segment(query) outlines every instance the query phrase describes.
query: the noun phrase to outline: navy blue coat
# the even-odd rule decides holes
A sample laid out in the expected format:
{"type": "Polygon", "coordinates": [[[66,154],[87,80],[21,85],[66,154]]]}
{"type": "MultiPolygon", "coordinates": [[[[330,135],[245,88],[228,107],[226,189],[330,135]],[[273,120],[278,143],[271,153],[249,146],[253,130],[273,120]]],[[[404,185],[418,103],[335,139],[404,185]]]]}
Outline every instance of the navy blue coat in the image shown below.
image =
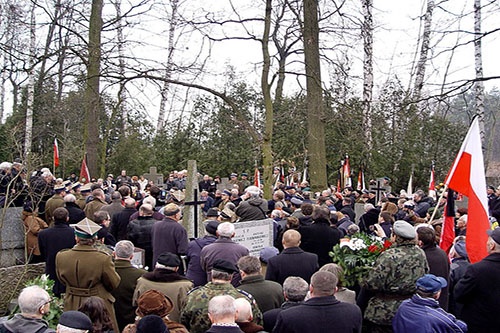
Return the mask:
{"type": "Polygon", "coordinates": [[[484,333],[493,332],[498,332],[500,325],[500,317],[495,309],[498,308],[500,297],[500,253],[494,253],[489,255],[481,261],[471,265],[467,269],[464,277],[455,285],[454,292],[456,301],[464,304],[460,318],[466,322],[469,328],[469,332],[480,332],[484,333]]]}
{"type": "Polygon", "coordinates": [[[326,296],[322,297],[316,297],[312,298],[300,305],[281,311],[278,316],[276,324],[272,333],[309,333],[325,332],[346,333],[361,332],[362,322],[362,316],[361,311],[357,305],[340,302],[333,296],[326,296]]]}
{"type": "Polygon", "coordinates": [[[280,283],[282,286],[285,279],[290,276],[297,276],[302,278],[309,283],[311,277],[318,269],[318,256],[315,254],[306,252],[298,247],[286,248],[278,255],[269,259],[266,272],[266,279],[280,283]]]}
{"type": "Polygon", "coordinates": [[[60,282],[57,278],[55,260],[57,254],[60,250],[73,248],[72,247],[76,244],[74,230],[73,228],[66,224],[55,224],[55,225],[47,229],[42,230],[38,235],[38,240],[40,252],[46,263],[45,272],[49,277],[51,279],[55,281],[53,289],[54,294],[57,296],[65,292],[65,285],[60,282]]]}
{"type": "Polygon", "coordinates": [[[194,282],[194,287],[206,284],[207,282],[207,274],[202,268],[200,264],[200,254],[202,249],[207,245],[211,244],[217,240],[217,236],[207,235],[202,238],[198,238],[193,240],[189,242],[187,251],[188,265],[187,270],[186,277],[194,282]]]}
{"type": "Polygon", "coordinates": [[[277,318],[280,312],[282,311],[298,305],[302,304],[302,302],[297,302],[285,301],[281,306],[280,308],[273,309],[269,310],[264,313],[263,314],[264,326],[264,330],[271,333],[276,323],[277,318]]]}

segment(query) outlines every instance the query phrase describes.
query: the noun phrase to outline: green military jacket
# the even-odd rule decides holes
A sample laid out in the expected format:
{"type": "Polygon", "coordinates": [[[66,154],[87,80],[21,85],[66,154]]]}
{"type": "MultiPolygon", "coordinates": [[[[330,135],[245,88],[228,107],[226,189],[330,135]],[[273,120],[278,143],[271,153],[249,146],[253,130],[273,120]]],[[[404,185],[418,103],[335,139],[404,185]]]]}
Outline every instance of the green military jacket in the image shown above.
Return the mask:
{"type": "Polygon", "coordinates": [[[53,222],[53,214],[54,210],[60,207],[64,207],[64,199],[59,194],[55,194],[46,202],[45,211],[45,219],[47,223],[49,223],[53,222]]]}
{"type": "Polygon", "coordinates": [[[263,317],[253,297],[246,292],[235,288],[229,283],[216,283],[210,282],[205,285],[195,288],[188,292],[187,300],[181,312],[181,323],[192,333],[205,333],[211,326],[211,322],[208,316],[208,303],[213,297],[221,295],[228,295],[234,298],[244,298],[248,300],[252,306],[253,320],[256,324],[261,325],[263,324],[263,317]]]}
{"type": "Polygon", "coordinates": [[[384,325],[392,325],[392,320],[397,310],[404,299],[409,298],[416,292],[416,280],[428,272],[429,268],[424,252],[411,241],[407,241],[395,245],[384,252],[378,257],[372,269],[364,282],[364,286],[377,294],[369,300],[365,313],[364,318],[375,324],[384,325]]]}

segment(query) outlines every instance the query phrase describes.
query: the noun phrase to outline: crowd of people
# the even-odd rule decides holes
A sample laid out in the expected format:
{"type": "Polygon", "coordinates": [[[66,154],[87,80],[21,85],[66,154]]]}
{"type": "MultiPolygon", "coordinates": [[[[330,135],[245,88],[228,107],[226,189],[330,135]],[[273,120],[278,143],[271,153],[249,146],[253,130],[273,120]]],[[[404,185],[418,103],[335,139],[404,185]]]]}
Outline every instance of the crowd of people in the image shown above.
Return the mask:
{"type": "MultiPolygon", "coordinates": [[[[199,187],[206,235],[189,240],[185,227],[181,224],[186,172],[172,172],[162,189],[142,177],[129,177],[124,170],[116,179],[112,176],[87,182],[73,175],[66,180],[56,179],[47,168],[35,173],[27,180],[20,176],[23,167],[1,163],[2,195],[8,201],[8,194],[24,193],[22,221],[25,225],[27,258],[32,262],[45,262],[46,275],[54,281],[53,294],[64,299],[64,312],[59,321],[58,332],[362,332],[497,332],[500,319],[495,313],[500,295],[500,230],[495,227],[500,208],[500,189],[488,188],[492,228],[488,232],[488,257],[471,265],[466,252],[467,210],[462,208],[456,211],[456,237],[448,253],[438,247],[443,220],[445,197],[439,203],[420,190],[412,194],[383,193],[376,202],[377,192],[330,188],[318,193],[312,193],[307,182],[285,185],[277,179],[271,200],[264,199],[260,188],[253,185],[246,174],[231,174],[227,189],[220,189],[220,179],[200,175],[199,187]],[[331,261],[330,250],[344,238],[360,232],[390,240],[393,244],[377,258],[372,269],[352,290],[345,288],[343,267],[331,261]],[[267,219],[273,224],[273,246],[262,249],[259,256],[252,256],[246,247],[234,241],[235,223],[267,219]],[[363,203],[364,213],[356,216],[355,203],[363,203]],[[142,265],[132,264],[138,256],[142,265]]],[[[43,318],[49,311],[50,297],[43,289],[34,286],[23,289],[18,299],[21,312],[0,325],[0,332],[53,332],[43,318]]]]}

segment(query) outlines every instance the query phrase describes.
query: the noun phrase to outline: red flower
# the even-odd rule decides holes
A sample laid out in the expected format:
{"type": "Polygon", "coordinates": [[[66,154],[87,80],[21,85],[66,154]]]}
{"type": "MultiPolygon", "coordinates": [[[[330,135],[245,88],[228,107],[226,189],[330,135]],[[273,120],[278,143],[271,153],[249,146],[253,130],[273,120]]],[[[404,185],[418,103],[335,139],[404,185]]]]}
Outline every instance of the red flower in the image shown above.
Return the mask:
{"type": "Polygon", "coordinates": [[[370,245],[368,249],[369,252],[374,253],[375,253],[380,250],[378,246],[376,245],[370,245]]]}
{"type": "Polygon", "coordinates": [[[383,243],[384,249],[385,249],[389,248],[392,244],[389,240],[385,240],[384,245],[383,243]]]}

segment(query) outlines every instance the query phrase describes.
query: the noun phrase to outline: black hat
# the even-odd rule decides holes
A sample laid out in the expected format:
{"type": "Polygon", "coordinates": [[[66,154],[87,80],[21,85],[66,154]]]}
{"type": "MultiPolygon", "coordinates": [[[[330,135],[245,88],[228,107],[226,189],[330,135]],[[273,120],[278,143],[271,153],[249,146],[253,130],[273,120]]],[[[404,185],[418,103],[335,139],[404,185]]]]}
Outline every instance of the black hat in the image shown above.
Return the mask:
{"type": "Polygon", "coordinates": [[[162,318],[156,315],[148,315],[139,320],[136,327],[136,332],[139,333],[164,333],[169,332],[169,331],[162,318]]]}
{"type": "Polygon", "coordinates": [[[210,208],[207,212],[206,216],[209,217],[217,217],[219,216],[219,212],[218,210],[214,208],[210,208]]]}
{"type": "Polygon", "coordinates": [[[59,324],[73,329],[86,330],[90,331],[93,327],[92,322],[88,316],[81,312],[77,311],[66,311],[61,314],[59,320],[59,324]]]}
{"type": "Polygon", "coordinates": [[[496,228],[493,230],[487,230],[487,234],[498,244],[500,244],[500,228],[496,228]]]}
{"type": "Polygon", "coordinates": [[[212,235],[216,235],[217,228],[220,222],[212,220],[207,223],[206,222],[205,229],[208,233],[212,235]]]}
{"type": "Polygon", "coordinates": [[[23,210],[30,213],[33,212],[34,207],[34,203],[32,201],[28,201],[26,202],[25,202],[23,206],[23,210]]]}
{"type": "Polygon", "coordinates": [[[165,266],[172,267],[176,267],[180,266],[180,261],[179,257],[175,254],[169,252],[165,252],[161,254],[160,254],[158,258],[157,259],[157,263],[158,263],[165,266]]]}
{"type": "Polygon", "coordinates": [[[213,264],[213,269],[224,272],[232,274],[238,272],[238,268],[232,263],[226,260],[220,259],[216,259],[213,264]]]}

